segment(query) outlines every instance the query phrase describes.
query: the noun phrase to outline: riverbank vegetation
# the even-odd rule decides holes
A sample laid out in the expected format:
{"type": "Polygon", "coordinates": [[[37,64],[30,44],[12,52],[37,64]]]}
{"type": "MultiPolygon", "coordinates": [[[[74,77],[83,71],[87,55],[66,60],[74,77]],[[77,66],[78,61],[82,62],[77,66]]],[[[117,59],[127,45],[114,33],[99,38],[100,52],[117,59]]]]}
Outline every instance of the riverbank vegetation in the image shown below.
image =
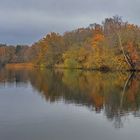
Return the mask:
{"type": "Polygon", "coordinates": [[[0,50],[0,64],[11,63],[25,63],[29,62],[36,66],[45,67],[71,68],[86,69],[114,70],[140,70],[140,27],[136,25],[125,22],[118,16],[114,16],[113,18],[107,18],[103,21],[101,25],[99,24],[91,24],[86,28],[81,28],[68,32],[66,32],[62,35],[55,33],[50,33],[37,42],[30,46],[19,46],[19,45],[15,47],[11,46],[5,46],[1,45],[0,50]]]}

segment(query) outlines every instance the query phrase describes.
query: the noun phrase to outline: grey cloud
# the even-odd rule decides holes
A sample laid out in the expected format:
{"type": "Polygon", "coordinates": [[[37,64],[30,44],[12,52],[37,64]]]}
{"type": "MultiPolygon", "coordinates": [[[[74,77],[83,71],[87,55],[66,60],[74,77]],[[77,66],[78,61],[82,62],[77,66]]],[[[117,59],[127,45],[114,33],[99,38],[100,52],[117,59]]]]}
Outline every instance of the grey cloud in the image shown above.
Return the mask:
{"type": "Polygon", "coordinates": [[[0,0],[0,42],[9,43],[15,44],[20,43],[30,44],[39,39],[43,36],[49,32],[54,31],[61,33],[65,31],[74,29],[78,27],[87,27],[90,23],[97,22],[101,23],[104,18],[113,16],[117,14],[123,17],[124,20],[128,20],[137,24],[140,23],[139,15],[140,10],[139,8],[140,4],[140,0],[131,1],[133,0],[0,0]]]}

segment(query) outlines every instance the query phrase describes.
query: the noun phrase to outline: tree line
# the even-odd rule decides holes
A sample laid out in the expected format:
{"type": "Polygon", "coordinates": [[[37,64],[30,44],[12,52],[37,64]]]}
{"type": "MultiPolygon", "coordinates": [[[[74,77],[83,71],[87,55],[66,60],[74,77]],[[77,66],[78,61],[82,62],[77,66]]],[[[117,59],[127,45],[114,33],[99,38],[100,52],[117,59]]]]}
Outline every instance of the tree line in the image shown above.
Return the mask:
{"type": "Polygon", "coordinates": [[[86,28],[80,28],[72,31],[66,32],[62,35],[53,32],[48,34],[44,37],[30,46],[25,46],[21,45],[13,46],[0,45],[0,64],[9,63],[17,63],[30,62],[34,64],[35,66],[46,67],[72,68],[85,69],[89,69],[112,70],[140,70],[140,27],[136,25],[125,22],[118,16],[115,16],[111,18],[107,18],[100,24],[95,23],[90,25],[86,28]]]}

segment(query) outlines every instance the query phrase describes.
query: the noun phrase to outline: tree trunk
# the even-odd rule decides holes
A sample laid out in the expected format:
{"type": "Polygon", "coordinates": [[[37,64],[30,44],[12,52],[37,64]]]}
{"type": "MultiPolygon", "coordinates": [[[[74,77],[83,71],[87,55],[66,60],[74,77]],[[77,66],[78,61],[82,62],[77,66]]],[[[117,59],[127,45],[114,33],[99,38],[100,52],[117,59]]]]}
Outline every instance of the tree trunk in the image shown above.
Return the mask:
{"type": "Polygon", "coordinates": [[[125,53],[122,43],[121,38],[119,33],[117,33],[118,38],[120,47],[121,49],[126,62],[131,68],[133,71],[134,69],[133,65],[130,61],[132,60],[129,60],[129,59],[125,53]]]}

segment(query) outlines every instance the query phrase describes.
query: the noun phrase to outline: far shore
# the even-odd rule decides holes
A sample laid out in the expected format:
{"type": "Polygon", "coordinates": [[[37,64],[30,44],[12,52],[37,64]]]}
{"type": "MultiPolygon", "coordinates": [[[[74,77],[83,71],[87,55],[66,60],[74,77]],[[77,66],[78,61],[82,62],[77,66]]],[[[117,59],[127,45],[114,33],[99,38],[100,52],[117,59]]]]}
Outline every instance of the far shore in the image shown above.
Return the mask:
{"type": "Polygon", "coordinates": [[[8,63],[10,64],[6,64],[5,67],[8,68],[17,68],[21,69],[28,68],[34,68],[35,66],[31,63],[8,63]]]}
{"type": "Polygon", "coordinates": [[[50,67],[41,67],[37,65],[35,65],[32,63],[8,63],[10,64],[6,64],[5,67],[5,68],[12,69],[30,69],[37,68],[46,69],[44,68],[48,69],[53,68],[57,69],[61,69],[62,71],[62,69],[69,70],[81,70],[90,71],[94,71],[109,72],[118,72],[116,71],[121,72],[140,72],[140,70],[134,70],[128,69],[130,70],[125,69],[121,70],[123,69],[118,70],[112,69],[106,68],[108,69],[96,69],[88,68],[90,69],[82,68],[71,68],[59,66],[61,67],[58,66],[50,67]]]}

